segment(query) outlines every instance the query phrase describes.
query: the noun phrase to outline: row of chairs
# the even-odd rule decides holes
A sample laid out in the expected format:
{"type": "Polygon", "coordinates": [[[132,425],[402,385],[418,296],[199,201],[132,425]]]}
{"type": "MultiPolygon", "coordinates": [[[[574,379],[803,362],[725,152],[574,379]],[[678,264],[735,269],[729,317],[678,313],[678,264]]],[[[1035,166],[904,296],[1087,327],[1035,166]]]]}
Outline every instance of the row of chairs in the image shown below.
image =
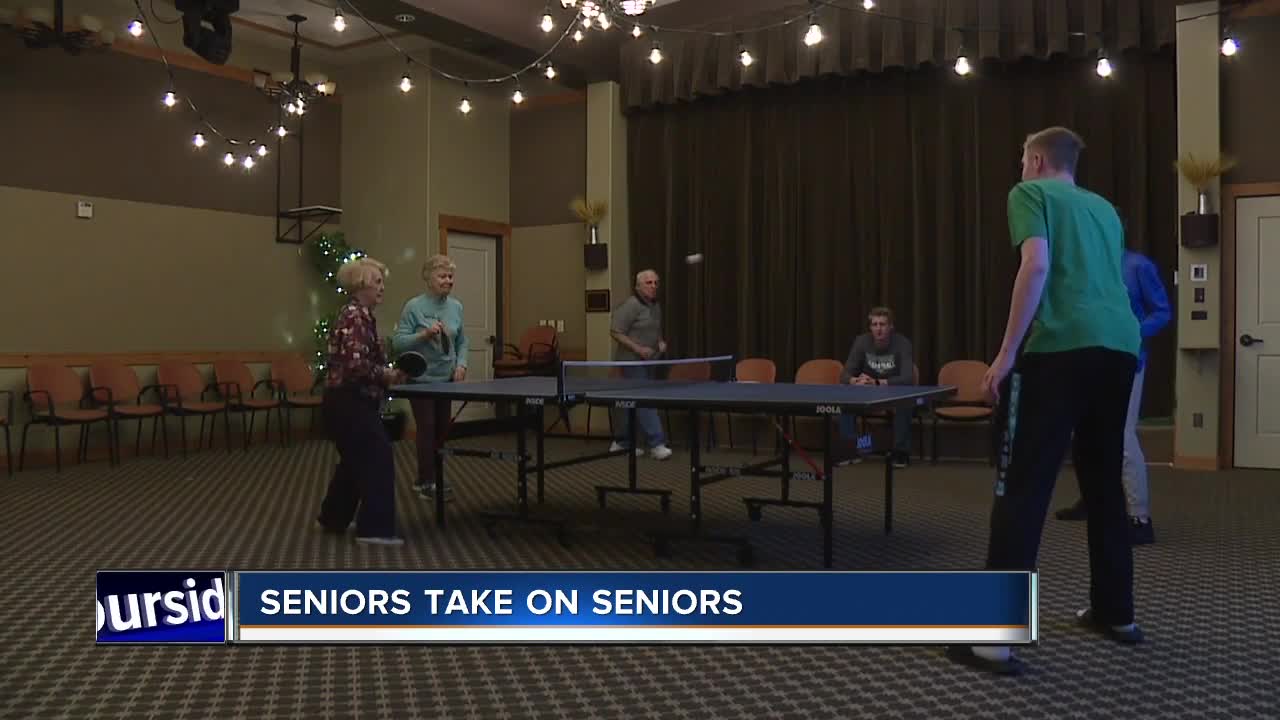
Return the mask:
{"type": "MultiPolygon", "coordinates": [[[[266,413],[266,435],[270,435],[271,413],[276,412],[281,442],[286,446],[292,431],[292,410],[311,409],[312,427],[321,401],[313,373],[301,356],[289,355],[271,361],[269,378],[255,381],[248,364],[233,360],[218,360],[213,363],[214,381],[208,383],[194,364],[180,361],[161,362],[157,367],[157,383],[143,386],[135,370],[116,360],[102,359],[90,364],[87,383],[71,366],[38,362],[27,367],[27,390],[21,395],[29,413],[23,430],[17,470],[24,469],[28,430],[34,425],[46,426],[54,430],[55,467],[61,471],[61,428],[79,427],[78,462],[87,458],[89,430],[100,423],[108,432],[109,461],[113,466],[120,461],[120,421],[136,421],[135,454],[140,454],[143,422],[152,419],[152,448],[154,452],[157,430],[162,437],[165,458],[169,453],[167,417],[177,417],[180,424],[183,456],[187,453],[186,417],[201,417],[197,448],[203,444],[206,420],[209,424],[208,446],[212,449],[218,416],[222,416],[226,448],[232,450],[230,413],[239,413],[246,451],[258,412],[266,413]]],[[[0,424],[4,431],[9,475],[14,474],[9,430],[13,420],[13,392],[1,391],[7,398],[7,411],[0,424]]]]}
{"type": "MultiPolygon", "coordinates": [[[[934,463],[938,458],[938,421],[961,423],[987,422],[993,425],[989,459],[993,463],[996,449],[993,407],[986,400],[981,390],[981,382],[989,367],[985,362],[970,360],[959,360],[946,363],[940,370],[937,385],[956,386],[957,392],[948,399],[930,401],[925,413],[917,412],[914,417],[917,427],[922,429],[926,414],[931,420],[931,456],[934,463]]],[[[844,363],[833,359],[815,359],[803,363],[796,371],[794,382],[798,384],[839,384],[844,363]]],[[[747,358],[736,363],[734,377],[737,382],[772,383],[777,382],[777,366],[772,360],[765,358],[747,358]]],[[[709,363],[692,363],[671,366],[668,381],[709,381],[713,375],[709,363]]],[[[892,420],[890,412],[881,411],[863,416],[863,420],[887,422],[892,420]]],[[[732,413],[725,413],[730,449],[734,447],[732,413]]],[[[758,452],[756,426],[752,424],[752,451],[758,452]]],[[[913,367],[913,384],[920,385],[919,367],[913,367]]],[[[587,430],[591,429],[591,408],[587,407],[587,430]]],[[[667,426],[670,427],[670,414],[667,410],[667,426]]],[[[610,435],[614,433],[610,414],[610,435]]],[[[713,434],[708,440],[714,443],[713,434]]]]}

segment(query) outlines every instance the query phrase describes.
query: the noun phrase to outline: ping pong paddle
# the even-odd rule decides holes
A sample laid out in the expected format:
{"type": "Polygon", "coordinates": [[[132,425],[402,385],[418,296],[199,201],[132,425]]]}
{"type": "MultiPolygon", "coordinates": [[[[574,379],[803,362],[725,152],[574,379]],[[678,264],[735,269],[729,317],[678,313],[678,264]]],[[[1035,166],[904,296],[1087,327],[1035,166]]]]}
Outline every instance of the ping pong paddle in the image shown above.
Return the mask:
{"type": "Polygon", "coordinates": [[[395,362],[395,367],[403,372],[410,378],[414,378],[423,374],[427,368],[427,362],[425,357],[421,354],[415,351],[408,351],[398,356],[395,362]]]}

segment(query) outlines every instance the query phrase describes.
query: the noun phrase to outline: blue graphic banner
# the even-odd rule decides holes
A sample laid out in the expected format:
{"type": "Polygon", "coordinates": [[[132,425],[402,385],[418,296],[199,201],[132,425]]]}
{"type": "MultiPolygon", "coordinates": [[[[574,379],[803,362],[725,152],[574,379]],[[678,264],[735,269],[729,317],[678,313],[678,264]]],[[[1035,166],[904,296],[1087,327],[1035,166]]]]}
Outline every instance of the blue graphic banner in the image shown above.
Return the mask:
{"type": "Polygon", "coordinates": [[[121,571],[101,570],[96,575],[96,642],[101,643],[137,643],[178,644],[223,643],[227,641],[225,616],[227,579],[225,571],[121,571]]]}
{"type": "Polygon", "coordinates": [[[234,572],[233,642],[377,642],[500,643],[717,642],[932,644],[951,642],[1016,644],[1034,642],[1036,630],[1036,575],[1022,572],[234,572]]]}

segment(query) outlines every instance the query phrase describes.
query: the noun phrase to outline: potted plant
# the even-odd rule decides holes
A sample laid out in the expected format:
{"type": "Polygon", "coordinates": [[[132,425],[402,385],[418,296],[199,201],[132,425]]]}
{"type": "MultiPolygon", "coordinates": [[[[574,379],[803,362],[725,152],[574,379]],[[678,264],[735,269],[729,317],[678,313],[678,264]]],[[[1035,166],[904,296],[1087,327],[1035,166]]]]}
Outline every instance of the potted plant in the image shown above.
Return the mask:
{"type": "Polygon", "coordinates": [[[1209,189],[1213,181],[1231,170],[1236,164],[1234,160],[1223,156],[1217,158],[1205,159],[1197,158],[1193,153],[1186,153],[1176,161],[1175,167],[1185,180],[1197,191],[1198,201],[1197,214],[1204,215],[1211,214],[1210,209],[1209,189]]]}
{"type": "Polygon", "coordinates": [[[1218,218],[1216,213],[1211,212],[1210,187],[1215,180],[1235,167],[1235,161],[1224,156],[1206,159],[1198,158],[1193,153],[1186,153],[1175,162],[1175,168],[1186,182],[1197,191],[1197,210],[1183,215],[1181,222],[1181,236],[1183,246],[1193,248],[1214,246],[1218,241],[1218,218]]]}
{"type": "Polygon", "coordinates": [[[607,268],[607,245],[599,242],[599,225],[607,215],[608,205],[606,201],[588,201],[584,198],[574,198],[570,205],[570,209],[589,230],[589,243],[584,248],[584,260],[586,268],[596,270],[607,268]]]}

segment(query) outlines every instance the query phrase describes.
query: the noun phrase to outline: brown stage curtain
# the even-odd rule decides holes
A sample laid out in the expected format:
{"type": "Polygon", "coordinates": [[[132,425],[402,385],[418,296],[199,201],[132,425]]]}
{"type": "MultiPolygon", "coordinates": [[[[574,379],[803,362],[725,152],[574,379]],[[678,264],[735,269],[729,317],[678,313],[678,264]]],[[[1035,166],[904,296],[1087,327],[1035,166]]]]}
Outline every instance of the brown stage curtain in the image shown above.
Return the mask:
{"type": "MultiPolygon", "coordinates": [[[[882,303],[895,309],[898,329],[913,341],[923,380],[932,380],[943,363],[956,359],[990,360],[1001,341],[1018,260],[1009,240],[1006,195],[1019,178],[1021,145],[1028,132],[1063,124],[1080,132],[1088,144],[1079,169],[1079,183],[1114,201],[1130,227],[1129,247],[1148,253],[1170,281],[1176,264],[1175,65],[1171,51],[1115,57],[1117,74],[1104,83],[1093,72],[1093,62],[1067,58],[985,66],[978,77],[962,79],[940,68],[823,78],[772,89],[752,89],[691,103],[632,113],[628,119],[630,225],[633,268],[656,268],[663,278],[667,331],[676,355],[729,354],[770,357],[779,365],[779,380],[791,378],[799,364],[814,357],[844,359],[854,337],[865,329],[867,310],[882,303]],[[705,254],[701,266],[684,264],[691,251],[705,254]]],[[[1158,338],[1148,370],[1145,413],[1170,415],[1173,393],[1173,330],[1158,338]]]]}
{"type": "Polygon", "coordinates": [[[963,46],[971,61],[990,60],[1013,62],[1028,58],[1047,59],[1058,55],[1094,58],[1101,47],[1116,55],[1135,49],[1155,51],[1175,43],[1175,0],[880,0],[872,13],[863,12],[858,0],[841,0],[838,6],[824,6],[817,13],[826,39],[812,49],[801,41],[808,25],[804,19],[781,28],[750,32],[750,28],[759,28],[796,17],[810,6],[798,1],[727,27],[708,28],[720,31],[747,30],[739,36],[712,36],[676,32],[658,33],[666,59],[656,67],[647,60],[654,37],[623,43],[620,52],[620,78],[624,107],[629,109],[717,95],[749,87],[792,84],[808,78],[935,66],[950,66],[963,46]],[[756,63],[744,69],[738,60],[740,40],[752,53],[756,63]]]}

